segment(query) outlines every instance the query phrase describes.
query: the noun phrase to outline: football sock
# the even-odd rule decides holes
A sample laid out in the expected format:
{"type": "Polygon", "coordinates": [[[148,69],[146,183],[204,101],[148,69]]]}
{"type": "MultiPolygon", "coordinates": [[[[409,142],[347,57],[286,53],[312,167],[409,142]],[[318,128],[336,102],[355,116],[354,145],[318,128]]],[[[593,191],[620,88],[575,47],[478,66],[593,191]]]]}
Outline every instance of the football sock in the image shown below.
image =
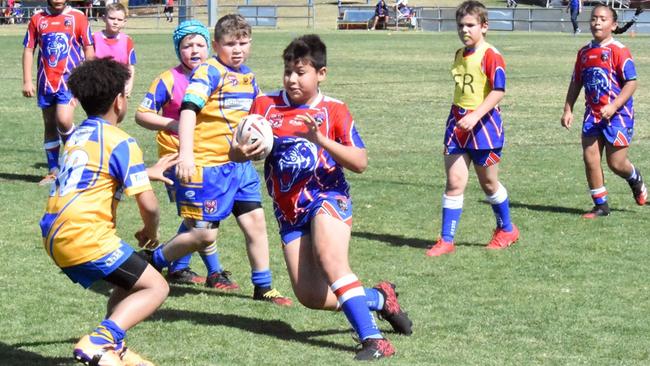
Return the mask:
{"type": "MultiPolygon", "coordinates": [[[[180,258],[172,263],[169,267],[169,273],[171,273],[179,271],[189,267],[191,261],[192,253],[180,258]]],[[[182,234],[188,231],[187,225],[186,227],[184,220],[180,225],[177,231],[177,234],[182,234]]]]}
{"type": "Polygon", "coordinates": [[[67,140],[75,130],[75,128],[74,123],[68,131],[60,131],[57,127],[57,133],[58,131],[61,140],[64,145],[67,140]]]}
{"type": "Polygon", "coordinates": [[[631,185],[636,184],[640,178],[641,176],[637,169],[633,166],[632,167],[633,169],[632,174],[625,180],[631,185]]]}
{"type": "Polygon", "coordinates": [[[154,250],[152,257],[152,261],[155,268],[160,269],[165,268],[170,266],[170,262],[164,257],[163,251],[164,245],[163,245],[154,250]]]}
{"type": "Polygon", "coordinates": [[[201,257],[209,275],[215,273],[221,273],[223,270],[219,260],[219,255],[217,249],[216,241],[211,244],[200,252],[201,257]]]}
{"type": "Polygon", "coordinates": [[[453,196],[448,196],[443,193],[442,206],[442,221],[441,238],[447,242],[453,242],[457,226],[461,216],[464,197],[463,195],[453,196]]]}
{"type": "Polygon", "coordinates": [[[44,144],[44,148],[46,156],[48,168],[48,171],[51,172],[54,170],[59,168],[58,161],[59,160],[60,142],[58,138],[56,140],[46,141],[44,144]]]}
{"type": "Polygon", "coordinates": [[[370,338],[383,338],[368,307],[366,300],[366,295],[361,283],[355,275],[351,273],[340,278],[331,284],[331,288],[337,298],[346,317],[358,335],[360,340],[364,340],[370,338]]]}
{"type": "Polygon", "coordinates": [[[92,343],[98,345],[113,344],[117,344],[122,342],[125,336],[126,332],[115,323],[111,320],[105,318],[94,330],[90,335],[90,339],[92,343]]]}
{"type": "Polygon", "coordinates": [[[256,287],[267,288],[271,288],[272,280],[272,273],[270,269],[265,269],[267,270],[255,271],[256,270],[251,271],[251,280],[252,284],[256,287]]]}
{"type": "Polygon", "coordinates": [[[372,311],[379,311],[383,309],[384,301],[384,297],[381,292],[374,288],[363,288],[366,296],[366,301],[368,308],[372,311]]]}
{"type": "Polygon", "coordinates": [[[607,203],[607,197],[608,193],[605,187],[604,186],[599,188],[593,189],[591,189],[590,192],[592,199],[595,205],[602,205],[607,203]]]}
{"type": "Polygon", "coordinates": [[[496,220],[497,228],[500,228],[507,232],[513,231],[510,215],[510,211],[509,202],[507,191],[505,187],[499,183],[499,187],[496,192],[492,195],[486,197],[487,201],[491,204],[496,220]]]}

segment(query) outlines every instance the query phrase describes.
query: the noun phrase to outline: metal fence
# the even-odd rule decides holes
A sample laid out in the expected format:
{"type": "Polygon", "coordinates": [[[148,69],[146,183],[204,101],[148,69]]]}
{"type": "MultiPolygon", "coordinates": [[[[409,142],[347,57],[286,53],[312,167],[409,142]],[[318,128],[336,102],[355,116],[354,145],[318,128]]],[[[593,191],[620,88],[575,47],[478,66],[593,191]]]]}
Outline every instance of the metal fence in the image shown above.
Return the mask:
{"type": "MultiPolygon", "coordinates": [[[[488,13],[490,30],[511,31],[524,31],[573,32],[569,14],[560,8],[514,8],[489,8],[488,13]]],[[[418,19],[418,28],[425,31],[456,31],[455,8],[427,8],[423,7],[417,9],[418,19]]],[[[650,33],[650,12],[640,14],[637,21],[627,32],[650,33]]],[[[635,9],[620,9],[618,13],[619,25],[623,25],[634,16],[635,9]]],[[[583,29],[589,29],[590,12],[586,9],[578,17],[579,26],[583,29]]]]}

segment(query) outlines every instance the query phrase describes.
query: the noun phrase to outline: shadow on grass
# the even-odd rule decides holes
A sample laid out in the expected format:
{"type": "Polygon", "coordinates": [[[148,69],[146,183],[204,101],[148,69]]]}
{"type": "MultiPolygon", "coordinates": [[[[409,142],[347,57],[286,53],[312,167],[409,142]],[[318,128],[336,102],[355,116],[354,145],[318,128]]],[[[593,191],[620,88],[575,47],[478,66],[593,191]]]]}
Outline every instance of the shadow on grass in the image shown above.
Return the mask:
{"type": "MultiPolygon", "coordinates": [[[[409,238],[400,235],[371,233],[367,232],[353,232],[352,236],[386,243],[393,246],[409,246],[415,248],[425,249],[435,244],[435,240],[431,239],[409,238]]],[[[455,242],[456,246],[483,246],[486,244],[484,243],[455,242]]]]}
{"type": "Polygon", "coordinates": [[[0,180],[15,181],[24,181],[30,183],[38,183],[43,177],[41,176],[29,174],[24,174],[4,173],[0,172],[0,180]]]}
{"type": "Polygon", "coordinates": [[[345,334],[350,332],[346,330],[328,330],[301,332],[295,331],[288,323],[278,320],[265,320],[256,318],[252,318],[228,314],[219,314],[180,310],[166,309],[161,309],[152,315],[151,320],[161,320],[167,322],[180,321],[191,321],[197,324],[212,326],[216,325],[230,327],[261,335],[272,336],[285,341],[298,342],[318,347],[334,348],[338,350],[351,352],[355,351],[355,347],[343,345],[323,340],[314,339],[314,337],[337,334],[345,334]]]}
{"type": "MultiPolygon", "coordinates": [[[[582,209],[571,207],[566,207],[546,205],[532,204],[523,203],[514,201],[510,201],[510,206],[514,208],[523,208],[534,211],[547,212],[568,214],[575,215],[582,215],[588,212],[588,211],[582,209]]],[[[623,209],[610,208],[610,211],[615,212],[625,212],[629,210],[623,209]]],[[[486,201],[480,201],[488,204],[490,204],[486,201]]]]}
{"type": "Polygon", "coordinates": [[[20,347],[27,346],[34,346],[59,343],[67,343],[74,344],[75,340],[60,340],[62,341],[46,342],[23,343],[14,345],[10,345],[0,342],[0,356],[1,364],[7,366],[21,366],[32,365],[47,366],[72,365],[72,348],[70,349],[70,358],[56,357],[49,357],[40,355],[36,353],[20,349],[20,347]]]}
{"type": "MultiPolygon", "coordinates": [[[[169,297],[182,297],[188,295],[204,294],[217,296],[234,297],[245,299],[252,299],[252,293],[250,296],[236,292],[224,292],[208,288],[201,285],[180,285],[170,284],[170,290],[169,297]]],[[[110,296],[110,292],[112,285],[104,281],[98,281],[87,289],[98,294],[106,297],[110,296]]]]}

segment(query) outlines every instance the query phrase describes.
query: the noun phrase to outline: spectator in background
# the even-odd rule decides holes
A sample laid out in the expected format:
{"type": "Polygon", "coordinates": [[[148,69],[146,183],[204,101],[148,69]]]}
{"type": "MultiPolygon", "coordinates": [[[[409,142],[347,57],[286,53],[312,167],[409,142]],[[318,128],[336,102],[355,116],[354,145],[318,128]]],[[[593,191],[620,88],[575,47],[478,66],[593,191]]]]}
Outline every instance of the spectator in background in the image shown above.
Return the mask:
{"type": "Polygon", "coordinates": [[[571,20],[573,27],[574,35],[575,35],[581,32],[580,28],[579,27],[577,19],[579,14],[582,12],[582,0],[569,0],[569,2],[567,8],[567,12],[570,12],[571,20]]]}
{"type": "Polygon", "coordinates": [[[385,2],[384,0],[379,0],[376,5],[374,18],[373,19],[373,24],[370,30],[375,30],[376,27],[379,21],[380,20],[381,20],[385,28],[385,24],[388,16],[388,7],[385,2]]]}
{"type": "Polygon", "coordinates": [[[406,19],[409,23],[409,27],[416,29],[417,27],[417,21],[415,11],[415,9],[408,7],[408,0],[397,0],[395,5],[396,15],[396,23],[399,23],[399,19],[406,19]]]}
{"type": "Polygon", "coordinates": [[[506,0],[506,4],[508,8],[516,8],[518,4],[516,1],[517,0],[506,0]]]}
{"type": "Polygon", "coordinates": [[[164,13],[168,22],[173,22],[173,12],[174,4],[173,0],[165,0],[165,4],[164,13]]]}

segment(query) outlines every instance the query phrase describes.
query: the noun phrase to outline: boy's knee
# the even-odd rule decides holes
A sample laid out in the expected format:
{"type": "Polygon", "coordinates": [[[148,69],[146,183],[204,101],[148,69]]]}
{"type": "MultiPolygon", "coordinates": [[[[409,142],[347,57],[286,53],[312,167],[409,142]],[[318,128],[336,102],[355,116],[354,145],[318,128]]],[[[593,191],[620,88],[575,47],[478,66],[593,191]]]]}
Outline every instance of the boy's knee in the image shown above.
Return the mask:
{"type": "Polygon", "coordinates": [[[200,250],[204,249],[216,241],[217,235],[217,229],[196,228],[192,228],[192,234],[196,241],[198,248],[196,249],[200,250]]]}

